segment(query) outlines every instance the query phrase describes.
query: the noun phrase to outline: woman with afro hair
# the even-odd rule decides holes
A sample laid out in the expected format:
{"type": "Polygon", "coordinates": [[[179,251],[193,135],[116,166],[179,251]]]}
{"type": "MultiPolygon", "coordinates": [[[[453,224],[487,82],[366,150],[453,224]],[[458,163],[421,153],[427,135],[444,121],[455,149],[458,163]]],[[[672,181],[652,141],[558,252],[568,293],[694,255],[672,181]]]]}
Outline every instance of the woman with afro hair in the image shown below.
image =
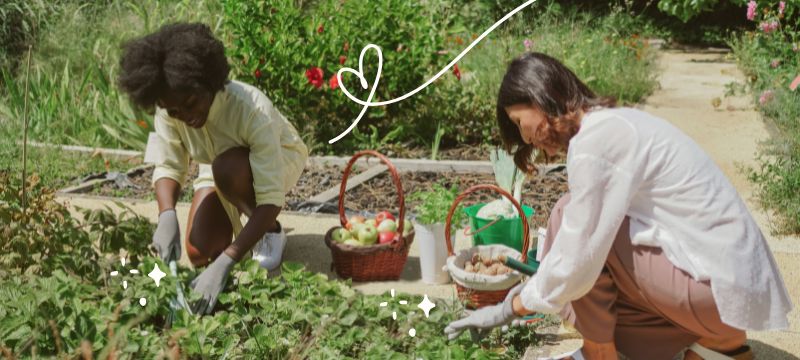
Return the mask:
{"type": "Polygon", "coordinates": [[[175,207],[181,188],[185,185],[190,157],[200,164],[200,174],[193,184],[195,190],[189,214],[185,243],[189,260],[196,266],[209,265],[192,283],[194,291],[203,296],[193,307],[196,313],[210,313],[232,267],[250,251],[262,267],[272,270],[279,266],[287,238],[277,219],[285,200],[285,193],[296,184],[306,162],[308,151],[293,125],[277,110],[267,96],[253,86],[228,79],[229,67],[222,43],[214,37],[208,26],[197,23],[178,23],[164,26],[156,32],[127,42],[123,48],[119,86],[137,106],[155,112],[156,144],[148,146],[156,151],[156,166],[152,179],[159,209],[158,225],[153,237],[152,246],[164,261],[180,258],[181,249],[179,227],[175,207]],[[243,228],[239,218],[243,212],[249,219],[243,228]]]}

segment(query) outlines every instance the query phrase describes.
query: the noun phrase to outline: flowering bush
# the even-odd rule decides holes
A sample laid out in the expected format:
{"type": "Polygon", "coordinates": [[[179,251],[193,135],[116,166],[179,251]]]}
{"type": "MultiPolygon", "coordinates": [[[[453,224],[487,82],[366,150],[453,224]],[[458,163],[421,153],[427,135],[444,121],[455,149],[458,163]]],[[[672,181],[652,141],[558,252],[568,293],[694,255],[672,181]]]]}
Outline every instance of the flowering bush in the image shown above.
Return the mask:
{"type": "Polygon", "coordinates": [[[750,179],[754,181],[762,204],[778,213],[776,218],[777,230],[785,232],[800,232],[800,157],[800,92],[796,89],[800,83],[800,54],[797,49],[800,39],[797,15],[798,1],[779,1],[775,2],[749,1],[744,16],[751,21],[753,28],[730,42],[740,66],[749,77],[747,87],[751,89],[758,108],[779,130],[771,146],[764,147],[759,155],[759,167],[750,170],[750,179]]]}
{"type": "MultiPolygon", "coordinates": [[[[373,43],[381,47],[384,59],[380,82],[373,101],[382,101],[398,97],[416,88],[447,63],[446,58],[436,53],[443,45],[443,33],[439,28],[442,16],[415,2],[392,0],[382,2],[322,0],[311,10],[301,9],[293,0],[269,0],[256,3],[242,0],[227,0],[225,4],[225,25],[230,34],[229,40],[234,45],[228,49],[235,77],[260,87],[293,122],[305,136],[307,144],[313,146],[325,146],[327,151],[331,151],[326,142],[347,128],[363,108],[350,100],[338,89],[341,85],[335,77],[337,71],[344,66],[358,69],[359,53],[367,44],[373,43]]],[[[414,111],[419,97],[415,96],[388,107],[371,108],[362,120],[361,125],[375,124],[381,132],[386,132],[407,120],[404,115],[414,111]]],[[[351,74],[343,74],[344,85],[356,98],[367,99],[368,91],[361,88],[359,81],[351,74]]],[[[375,52],[371,51],[364,56],[364,76],[371,84],[375,79],[377,59],[375,52]]],[[[358,147],[351,135],[334,144],[336,149],[358,147]]]]}

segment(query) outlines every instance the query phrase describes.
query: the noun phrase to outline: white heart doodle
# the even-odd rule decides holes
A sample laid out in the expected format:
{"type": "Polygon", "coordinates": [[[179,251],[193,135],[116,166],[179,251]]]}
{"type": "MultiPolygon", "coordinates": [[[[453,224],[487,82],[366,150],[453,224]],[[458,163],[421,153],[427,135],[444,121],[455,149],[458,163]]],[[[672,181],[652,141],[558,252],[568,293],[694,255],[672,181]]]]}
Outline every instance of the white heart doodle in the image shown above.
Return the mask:
{"type": "Polygon", "coordinates": [[[397,98],[379,102],[371,102],[380,79],[383,61],[382,51],[378,45],[370,44],[363,48],[359,57],[359,71],[346,67],[339,69],[336,76],[341,89],[348,98],[364,107],[358,116],[348,128],[333,139],[329,140],[329,144],[333,144],[352,131],[364,115],[369,107],[376,106],[384,106],[401,101],[414,95],[429,85],[440,77],[453,66],[474,47],[496,28],[518,12],[536,2],[536,0],[528,0],[504,16],[479,36],[453,60],[430,79],[412,91],[397,98]],[[376,76],[368,97],[366,101],[357,98],[348,91],[342,79],[342,73],[347,72],[357,76],[363,89],[368,89],[369,87],[363,71],[363,63],[365,52],[370,49],[375,49],[378,56],[378,66],[376,76]]]}

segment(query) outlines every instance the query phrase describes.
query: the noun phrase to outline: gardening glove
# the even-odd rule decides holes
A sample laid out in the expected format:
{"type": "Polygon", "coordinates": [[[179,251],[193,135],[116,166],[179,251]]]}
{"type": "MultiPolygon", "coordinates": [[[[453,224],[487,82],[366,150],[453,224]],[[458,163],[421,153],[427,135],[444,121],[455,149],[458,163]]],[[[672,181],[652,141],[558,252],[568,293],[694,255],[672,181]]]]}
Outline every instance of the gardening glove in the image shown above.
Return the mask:
{"type": "Polygon", "coordinates": [[[484,307],[474,311],[464,318],[452,322],[445,328],[445,332],[450,340],[457,338],[463,331],[469,329],[473,342],[478,342],[490,332],[493,328],[509,324],[513,320],[517,317],[513,311],[512,301],[505,301],[496,305],[484,307]]]}
{"type": "MultiPolygon", "coordinates": [[[[522,282],[511,289],[504,300],[504,302],[511,302],[513,306],[513,298],[521,294],[521,292],[527,282],[522,282]]],[[[508,331],[509,327],[516,327],[525,325],[526,321],[521,318],[514,318],[509,324],[502,326],[501,331],[504,332],[508,331]]]]}
{"type": "Polygon", "coordinates": [[[154,233],[151,246],[157,253],[162,260],[166,263],[173,259],[177,260],[181,257],[180,232],[177,216],[174,209],[169,209],[160,214],[156,231],[154,233]]]}
{"type": "Polygon", "coordinates": [[[215,306],[218,296],[224,287],[229,274],[236,261],[223,252],[196,278],[192,281],[191,285],[194,291],[201,294],[201,299],[196,302],[192,307],[193,313],[200,315],[210,313],[215,306]]]}

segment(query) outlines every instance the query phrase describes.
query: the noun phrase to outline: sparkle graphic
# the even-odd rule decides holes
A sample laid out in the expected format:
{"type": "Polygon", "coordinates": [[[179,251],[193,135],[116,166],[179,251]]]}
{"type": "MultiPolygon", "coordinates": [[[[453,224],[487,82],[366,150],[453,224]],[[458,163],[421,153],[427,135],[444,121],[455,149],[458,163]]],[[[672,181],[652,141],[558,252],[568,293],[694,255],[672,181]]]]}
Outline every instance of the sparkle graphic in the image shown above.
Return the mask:
{"type": "MultiPolygon", "coordinates": [[[[139,303],[142,307],[146,305],[146,299],[142,297],[142,298],[139,299],[139,303]]],[[[115,277],[120,275],[120,271],[112,271],[109,276],[115,277]]],[[[131,274],[137,275],[141,273],[136,269],[132,269],[128,271],[131,274]]],[[[127,290],[128,283],[127,280],[123,280],[122,285],[124,290],[127,290]]],[[[122,257],[120,260],[122,267],[125,267],[126,263],[126,258],[122,257]]]]}
{"type": "Polygon", "coordinates": [[[167,275],[162,271],[159,269],[158,264],[154,264],[154,266],[153,270],[149,273],[148,272],[148,277],[149,277],[155,281],[157,287],[161,286],[160,285],[160,280],[167,275]]]}
{"type": "Polygon", "coordinates": [[[428,318],[431,310],[437,306],[434,303],[430,301],[427,295],[426,293],[423,300],[417,307],[421,309],[422,309],[425,314],[426,318],[428,318]]]}
{"type": "MultiPolygon", "coordinates": [[[[432,302],[431,302],[426,293],[423,300],[417,307],[423,310],[425,314],[426,318],[428,318],[431,310],[437,306],[432,302]]],[[[409,336],[414,337],[416,336],[416,330],[412,327],[408,332],[409,336]]],[[[379,307],[389,307],[389,302],[384,301],[379,303],[379,307]]],[[[408,300],[400,300],[397,302],[401,305],[408,305],[408,300]]],[[[392,319],[395,320],[397,319],[397,312],[392,310],[392,319]]],[[[395,289],[391,289],[390,292],[393,299],[395,296],[395,289]]],[[[414,313],[412,310],[408,315],[413,315],[414,313]]]]}

